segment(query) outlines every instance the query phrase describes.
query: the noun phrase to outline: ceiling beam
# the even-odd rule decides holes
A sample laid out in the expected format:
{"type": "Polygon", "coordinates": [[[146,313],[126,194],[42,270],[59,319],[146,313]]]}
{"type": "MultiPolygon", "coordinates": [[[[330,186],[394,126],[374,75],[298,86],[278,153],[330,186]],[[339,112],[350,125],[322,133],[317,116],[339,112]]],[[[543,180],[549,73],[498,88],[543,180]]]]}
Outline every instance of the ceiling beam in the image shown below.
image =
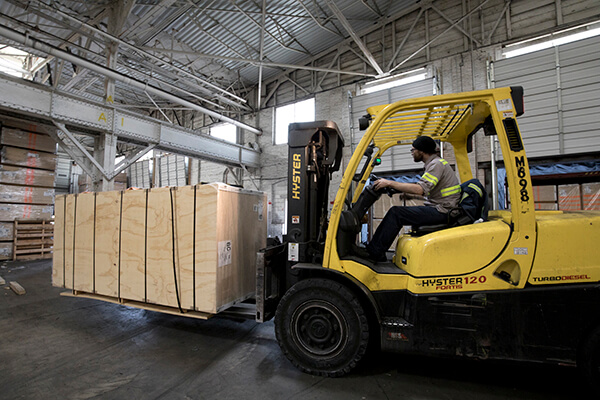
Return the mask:
{"type": "Polygon", "coordinates": [[[302,7],[307,13],[310,17],[320,28],[325,30],[333,34],[342,38],[344,38],[344,37],[339,31],[337,32],[327,27],[322,23],[317,20],[317,19],[305,5],[302,0],[298,0],[298,1],[302,7]]]}
{"type": "Polygon", "coordinates": [[[407,57],[401,62],[396,65],[396,66],[389,70],[389,73],[391,73],[410,60],[415,56],[425,49],[429,47],[432,43],[438,39],[443,36],[457,25],[476,11],[482,8],[486,4],[491,0],[485,0],[477,6],[457,20],[452,23],[449,27],[432,39],[422,46],[417,50],[407,57]]]}
{"type": "Polygon", "coordinates": [[[325,1],[331,10],[337,17],[339,21],[357,44],[362,51],[365,55],[369,62],[372,67],[377,71],[378,75],[383,75],[384,73],[382,69],[377,62],[371,53],[361,39],[354,30],[339,8],[337,6],[333,0],[325,0],[325,1]]]}
{"type": "MultiPolygon", "coordinates": [[[[273,39],[278,44],[282,47],[288,50],[298,52],[305,55],[310,55],[310,53],[306,51],[301,50],[290,47],[281,41],[266,29],[265,28],[265,33],[273,39]]],[[[243,14],[253,23],[260,28],[262,28],[260,24],[251,16],[245,11],[238,6],[234,1],[230,0],[230,2],[237,10],[243,14]]]]}
{"type": "MultiPolygon", "coordinates": [[[[373,25],[359,32],[358,35],[362,37],[367,35],[394,21],[398,20],[402,17],[410,14],[422,8],[421,4],[416,4],[406,8],[384,19],[381,19],[373,25]]],[[[350,37],[335,46],[325,50],[310,58],[302,61],[303,64],[310,64],[335,51],[337,51],[353,42],[353,38],[350,37]]],[[[282,77],[286,75],[290,71],[285,71],[280,74],[267,80],[266,85],[277,81],[282,77]]],[[[376,74],[362,74],[371,77],[376,77],[376,74]]]]}
{"type": "Polygon", "coordinates": [[[142,47],[142,50],[163,53],[193,55],[200,58],[217,59],[251,64],[257,66],[279,68],[294,69],[309,70],[332,73],[354,75],[371,77],[375,77],[375,74],[363,73],[352,71],[348,71],[331,69],[318,67],[314,67],[306,65],[300,65],[266,62],[260,62],[259,60],[253,59],[234,57],[230,57],[211,54],[207,54],[191,51],[170,49],[151,47],[142,47]]]}
{"type": "Polygon", "coordinates": [[[171,64],[167,61],[163,60],[156,56],[142,50],[138,47],[130,44],[112,35],[98,29],[67,14],[61,11],[48,6],[39,0],[33,0],[34,2],[42,7],[52,11],[71,21],[76,23],[89,30],[104,37],[112,40],[127,48],[131,49],[160,63],[168,65],[184,75],[193,79],[204,85],[236,100],[236,102],[217,93],[213,94],[225,102],[236,106],[240,106],[238,102],[245,103],[246,100],[234,94],[188,72],[183,69],[171,64]]]}
{"type": "Polygon", "coordinates": [[[0,36],[4,37],[31,48],[36,49],[59,58],[109,77],[122,82],[128,85],[156,95],[162,98],[184,106],[193,108],[195,110],[206,114],[224,122],[227,122],[258,135],[262,134],[261,130],[213,111],[200,106],[155,87],[126,76],[118,72],[89,61],[25,35],[6,27],[0,26],[0,36]]]}
{"type": "MultiPolygon", "coordinates": [[[[158,149],[227,165],[239,166],[244,165],[254,168],[260,166],[260,153],[254,149],[241,145],[220,140],[196,130],[188,129],[100,102],[93,101],[42,85],[3,75],[0,79],[0,108],[39,120],[64,124],[70,132],[75,132],[94,137],[110,133],[120,141],[143,147],[153,145],[158,149]]],[[[88,160],[86,156],[78,151],[82,160],[88,160]]],[[[74,143],[72,148],[79,148],[74,143]]]]}

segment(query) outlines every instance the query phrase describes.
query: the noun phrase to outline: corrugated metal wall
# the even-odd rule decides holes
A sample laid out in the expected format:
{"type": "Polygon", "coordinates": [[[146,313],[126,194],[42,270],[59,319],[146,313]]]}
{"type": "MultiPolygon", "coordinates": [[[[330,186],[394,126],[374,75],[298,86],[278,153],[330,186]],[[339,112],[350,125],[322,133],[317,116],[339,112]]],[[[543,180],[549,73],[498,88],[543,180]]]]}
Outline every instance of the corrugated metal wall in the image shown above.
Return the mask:
{"type": "Polygon", "coordinates": [[[535,157],[586,153],[600,151],[600,74],[600,37],[594,37],[544,50],[494,62],[494,87],[521,85],[525,89],[525,114],[518,119],[528,157],[535,157]]]}
{"type": "Polygon", "coordinates": [[[151,175],[150,164],[151,160],[143,160],[135,163],[129,168],[128,175],[130,179],[130,187],[144,188],[146,189],[151,188],[151,175]]]}
{"type": "MultiPolygon", "coordinates": [[[[401,100],[418,97],[429,96],[433,95],[434,82],[433,78],[429,78],[422,81],[412,83],[392,88],[358,96],[352,98],[351,114],[352,122],[352,145],[354,149],[365,133],[359,130],[358,119],[366,113],[366,109],[372,106],[392,103],[401,100]]],[[[373,170],[374,173],[392,171],[396,171],[419,168],[419,165],[415,164],[407,146],[397,146],[387,151],[393,156],[384,156],[382,159],[382,164],[373,170]]]]}
{"type": "Polygon", "coordinates": [[[158,171],[160,178],[160,186],[184,186],[187,184],[186,157],[178,155],[165,155],[157,158],[158,167],[158,171]]]}
{"type": "Polygon", "coordinates": [[[68,194],[70,189],[71,170],[71,166],[72,162],[69,156],[65,153],[59,152],[57,156],[55,175],[55,186],[56,194],[68,194]]]}

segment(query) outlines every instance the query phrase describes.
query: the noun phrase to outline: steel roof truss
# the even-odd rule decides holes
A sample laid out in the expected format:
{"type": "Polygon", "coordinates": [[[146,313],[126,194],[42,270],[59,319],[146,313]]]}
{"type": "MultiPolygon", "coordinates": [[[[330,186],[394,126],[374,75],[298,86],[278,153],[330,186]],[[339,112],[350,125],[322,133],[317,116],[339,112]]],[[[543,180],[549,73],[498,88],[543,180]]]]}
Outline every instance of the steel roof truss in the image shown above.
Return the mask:
{"type": "Polygon", "coordinates": [[[0,106],[16,112],[29,114],[50,121],[55,121],[64,125],[73,125],[94,132],[113,132],[121,140],[139,144],[154,145],[159,149],[224,164],[237,166],[243,164],[254,168],[259,166],[259,152],[237,144],[225,142],[190,130],[126,111],[56,91],[50,88],[20,81],[16,78],[0,77],[0,106]]]}
{"type": "Polygon", "coordinates": [[[337,6],[333,0],[325,0],[327,4],[331,10],[337,17],[339,21],[344,27],[357,44],[364,54],[368,60],[370,65],[376,70],[378,74],[382,75],[384,73],[383,71],[371,53],[352,27],[341,11],[337,6]]]}

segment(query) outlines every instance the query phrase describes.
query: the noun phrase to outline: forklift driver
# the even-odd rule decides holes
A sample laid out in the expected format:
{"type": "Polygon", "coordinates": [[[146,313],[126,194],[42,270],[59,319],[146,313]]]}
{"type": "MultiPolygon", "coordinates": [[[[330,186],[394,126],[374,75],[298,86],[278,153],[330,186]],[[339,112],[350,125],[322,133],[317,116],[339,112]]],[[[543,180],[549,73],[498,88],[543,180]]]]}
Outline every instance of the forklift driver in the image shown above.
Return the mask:
{"type": "Polygon", "coordinates": [[[431,225],[447,223],[449,211],[457,206],[461,195],[461,189],[455,173],[446,160],[439,157],[436,152],[436,142],[428,136],[421,136],[413,141],[411,153],[415,162],[424,162],[425,171],[418,183],[403,183],[385,179],[380,179],[374,182],[374,190],[380,190],[388,187],[400,192],[425,196],[426,200],[423,206],[393,206],[386,214],[371,241],[366,247],[369,254],[369,258],[375,261],[387,261],[385,254],[387,250],[391,245],[404,225],[431,225]]]}

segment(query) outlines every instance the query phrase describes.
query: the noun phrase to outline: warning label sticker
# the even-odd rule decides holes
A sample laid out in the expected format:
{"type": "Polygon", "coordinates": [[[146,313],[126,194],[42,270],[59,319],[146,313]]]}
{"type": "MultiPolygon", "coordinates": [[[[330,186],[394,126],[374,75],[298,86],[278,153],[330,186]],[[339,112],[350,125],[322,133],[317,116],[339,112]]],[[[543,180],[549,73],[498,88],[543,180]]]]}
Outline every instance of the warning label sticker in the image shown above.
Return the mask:
{"type": "Polygon", "coordinates": [[[289,243],[288,246],[288,261],[298,261],[299,259],[299,247],[298,243],[289,243]]]}
{"type": "Polygon", "coordinates": [[[515,247],[514,250],[514,254],[517,255],[528,255],[528,248],[524,247],[515,247]]]}
{"type": "Polygon", "coordinates": [[[512,103],[510,99],[502,99],[496,101],[496,104],[498,111],[508,111],[512,110],[512,103]]]}
{"type": "Polygon", "coordinates": [[[222,241],[218,243],[218,267],[222,267],[228,265],[232,263],[232,243],[229,239],[229,241],[222,241]]]}

